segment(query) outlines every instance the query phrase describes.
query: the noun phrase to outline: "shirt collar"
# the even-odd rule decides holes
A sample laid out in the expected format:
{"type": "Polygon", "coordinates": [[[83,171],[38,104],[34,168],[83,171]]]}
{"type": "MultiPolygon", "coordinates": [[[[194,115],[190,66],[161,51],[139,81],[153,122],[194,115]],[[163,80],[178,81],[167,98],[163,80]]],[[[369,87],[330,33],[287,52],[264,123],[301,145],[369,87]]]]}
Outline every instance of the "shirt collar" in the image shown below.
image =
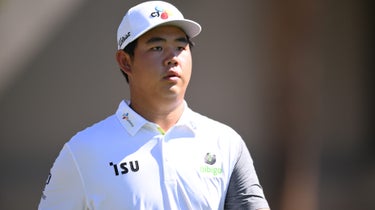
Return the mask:
{"type": "Polygon", "coordinates": [[[175,126],[184,126],[188,128],[194,133],[197,127],[196,123],[194,122],[194,118],[193,116],[194,112],[189,108],[185,100],[184,103],[184,111],[182,115],[178,121],[175,126]]]}
{"type": "MultiPolygon", "coordinates": [[[[130,102],[130,101],[125,100],[120,103],[120,104],[116,112],[116,115],[118,119],[122,125],[127,131],[130,135],[134,136],[140,129],[146,125],[150,125],[151,126],[153,125],[157,126],[157,125],[144,119],[142,116],[137,113],[129,106],[130,102]]],[[[189,129],[190,131],[194,133],[196,129],[196,124],[194,121],[193,113],[194,113],[188,106],[185,100],[184,103],[184,111],[182,115],[174,127],[170,128],[172,129],[176,127],[185,127],[189,129]]]]}
{"type": "Polygon", "coordinates": [[[149,122],[141,116],[132,109],[129,107],[130,101],[122,101],[120,104],[116,113],[116,115],[118,119],[124,128],[133,136],[146,124],[149,122]]]}

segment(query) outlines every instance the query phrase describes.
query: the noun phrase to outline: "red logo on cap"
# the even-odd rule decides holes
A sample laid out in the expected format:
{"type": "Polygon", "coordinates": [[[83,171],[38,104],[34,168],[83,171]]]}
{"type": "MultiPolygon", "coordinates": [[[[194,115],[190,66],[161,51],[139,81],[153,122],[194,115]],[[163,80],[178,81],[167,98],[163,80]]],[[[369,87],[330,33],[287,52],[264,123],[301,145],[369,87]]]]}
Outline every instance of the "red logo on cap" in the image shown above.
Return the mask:
{"type": "Polygon", "coordinates": [[[163,9],[162,8],[157,6],[156,8],[155,6],[155,12],[153,12],[151,13],[151,17],[160,17],[162,19],[168,19],[169,16],[167,11],[163,9]]]}
{"type": "Polygon", "coordinates": [[[168,13],[164,12],[161,14],[161,18],[163,19],[167,19],[168,17],[168,13]]]}

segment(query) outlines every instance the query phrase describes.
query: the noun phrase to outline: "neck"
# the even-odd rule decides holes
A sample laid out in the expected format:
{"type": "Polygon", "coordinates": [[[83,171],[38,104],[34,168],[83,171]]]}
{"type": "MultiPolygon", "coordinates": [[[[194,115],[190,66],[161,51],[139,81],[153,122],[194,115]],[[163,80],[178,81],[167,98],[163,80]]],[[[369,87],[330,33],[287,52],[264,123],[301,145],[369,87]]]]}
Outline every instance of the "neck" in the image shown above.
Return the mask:
{"type": "Polygon", "coordinates": [[[166,132],[173,126],[175,125],[180,118],[184,110],[184,101],[182,100],[176,102],[170,103],[156,103],[133,100],[131,100],[131,108],[147,120],[154,123],[158,125],[166,132]]]}

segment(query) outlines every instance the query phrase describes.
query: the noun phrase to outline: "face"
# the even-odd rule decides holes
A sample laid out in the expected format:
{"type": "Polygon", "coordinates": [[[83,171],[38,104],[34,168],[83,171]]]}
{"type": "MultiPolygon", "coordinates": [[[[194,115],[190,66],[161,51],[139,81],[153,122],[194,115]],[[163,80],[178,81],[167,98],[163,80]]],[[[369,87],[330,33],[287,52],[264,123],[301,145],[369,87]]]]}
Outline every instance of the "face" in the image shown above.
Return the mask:
{"type": "Polygon", "coordinates": [[[183,99],[191,76],[192,66],[192,61],[190,47],[185,33],[179,28],[172,26],[162,26],[151,30],[143,35],[138,39],[133,58],[129,62],[129,73],[128,71],[130,90],[132,95],[138,97],[146,97],[150,100],[155,99],[183,99]]]}

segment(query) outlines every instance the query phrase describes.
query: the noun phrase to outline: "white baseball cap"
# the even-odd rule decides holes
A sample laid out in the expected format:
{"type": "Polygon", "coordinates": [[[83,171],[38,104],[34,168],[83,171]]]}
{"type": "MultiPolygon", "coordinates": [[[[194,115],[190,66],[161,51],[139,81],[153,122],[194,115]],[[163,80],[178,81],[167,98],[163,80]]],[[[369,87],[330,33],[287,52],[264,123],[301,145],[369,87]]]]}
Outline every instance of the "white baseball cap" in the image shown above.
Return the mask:
{"type": "Polygon", "coordinates": [[[180,28],[191,38],[197,36],[201,31],[201,26],[197,23],[191,20],[185,19],[180,11],[176,7],[169,3],[161,1],[148,1],[137,5],[129,9],[123,18],[119,26],[117,33],[117,37],[118,49],[124,49],[128,44],[136,39],[151,29],[161,25],[171,25],[176,26],[180,28]]]}

